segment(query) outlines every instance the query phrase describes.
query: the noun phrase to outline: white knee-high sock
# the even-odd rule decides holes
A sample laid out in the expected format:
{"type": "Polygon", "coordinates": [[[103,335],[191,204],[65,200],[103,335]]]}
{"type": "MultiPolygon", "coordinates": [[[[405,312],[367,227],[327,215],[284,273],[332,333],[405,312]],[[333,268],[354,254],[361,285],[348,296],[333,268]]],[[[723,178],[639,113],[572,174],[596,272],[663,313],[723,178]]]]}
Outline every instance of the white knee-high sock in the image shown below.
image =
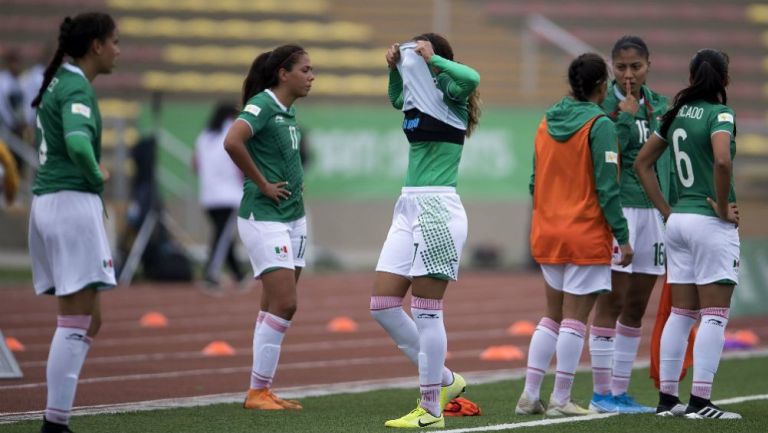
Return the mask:
{"type": "Polygon", "coordinates": [[[540,397],[540,390],[542,382],[556,349],[560,325],[559,323],[547,317],[543,317],[537,326],[530,343],[528,357],[525,385],[525,391],[530,401],[537,401],[540,397]]]}
{"type": "Polygon", "coordinates": [[[67,425],[73,404],[80,372],[91,343],[91,338],[86,335],[92,319],[90,315],[59,315],[57,322],[57,327],[53,337],[49,353],[46,371],[47,386],[48,390],[45,418],[54,423],[67,425]]]}
{"type": "Polygon", "coordinates": [[[575,374],[584,344],[584,337],[586,333],[586,325],[578,320],[572,319],[564,319],[561,324],[556,350],[557,358],[557,366],[553,396],[554,400],[559,403],[566,403],[570,400],[571,390],[575,374]]]}
{"type": "MultiPolygon", "coordinates": [[[[384,329],[394,341],[399,349],[418,367],[419,341],[419,332],[413,319],[404,311],[402,305],[404,299],[396,296],[372,296],[370,304],[370,314],[384,329]]],[[[450,385],[453,381],[453,373],[446,367],[443,368],[441,379],[441,385],[445,386],[450,385]]]]}
{"type": "Polygon", "coordinates": [[[690,310],[673,307],[670,315],[668,318],[663,330],[660,342],[660,365],[659,369],[660,389],[662,393],[679,396],[679,380],[685,355],[689,335],[692,328],[698,319],[699,315],[698,310],[690,310]]]}
{"type": "Polygon", "coordinates": [[[729,318],[729,308],[712,308],[701,309],[701,323],[695,340],[693,352],[694,367],[692,389],[691,394],[708,400],[711,398],[712,383],[720,362],[725,338],[724,334],[729,318]]]}
{"type": "Polygon", "coordinates": [[[592,369],[593,387],[593,392],[602,395],[606,395],[611,392],[611,387],[612,363],[614,352],[615,336],[616,332],[615,328],[609,328],[599,327],[592,325],[590,329],[589,349],[592,369]]]}
{"type": "Polygon", "coordinates": [[[642,333],[642,327],[635,328],[624,325],[617,321],[616,324],[616,335],[612,369],[611,390],[612,394],[617,396],[627,392],[629,386],[633,364],[637,355],[642,333]]]}
{"type": "Polygon", "coordinates": [[[421,394],[421,406],[435,416],[440,416],[440,390],[447,347],[447,338],[444,326],[443,317],[442,300],[421,298],[412,296],[411,312],[419,333],[419,361],[418,365],[421,394]]]}
{"type": "Polygon", "coordinates": [[[265,313],[263,321],[257,328],[256,335],[254,339],[253,356],[253,362],[250,387],[254,389],[269,388],[274,377],[279,359],[282,341],[291,321],[279,317],[269,313],[265,313]]]}

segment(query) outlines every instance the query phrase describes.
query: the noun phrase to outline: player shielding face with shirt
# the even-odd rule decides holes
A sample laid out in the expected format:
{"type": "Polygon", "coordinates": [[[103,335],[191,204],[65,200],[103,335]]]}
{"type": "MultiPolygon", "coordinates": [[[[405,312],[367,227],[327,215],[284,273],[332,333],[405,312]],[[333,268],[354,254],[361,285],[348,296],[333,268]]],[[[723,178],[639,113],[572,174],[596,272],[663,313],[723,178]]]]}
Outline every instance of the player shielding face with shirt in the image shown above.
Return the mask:
{"type": "Polygon", "coordinates": [[[303,172],[299,150],[301,136],[296,121],[295,101],[309,93],[314,77],[311,61],[305,50],[298,45],[283,45],[260,55],[255,59],[243,85],[243,109],[225,137],[224,146],[234,162],[246,176],[243,195],[239,210],[238,231],[249,255],[256,278],[260,278],[263,284],[260,311],[257,317],[253,343],[253,363],[249,390],[244,405],[248,409],[274,410],[303,408],[297,401],[281,399],[272,393],[271,384],[276,371],[283,338],[297,307],[296,285],[305,262],[304,256],[307,244],[307,229],[303,199],[303,172]]]}
{"type": "Polygon", "coordinates": [[[665,240],[667,251],[668,281],[671,285],[672,311],[662,333],[660,353],[660,398],[656,413],[663,416],[684,415],[689,418],[736,419],[742,416],[717,408],[710,400],[713,380],[720,361],[732,293],[738,281],[740,242],[737,228],[739,216],[733,184],[732,162],[736,151],[735,137],[736,129],[734,112],[727,106],[728,58],[723,52],[703,48],[691,60],[689,70],[689,86],[676,95],[673,106],[663,117],[659,130],[650,137],[637,157],[635,169],[649,198],[667,221],[665,240]],[[653,171],[653,165],[668,146],[672,148],[679,192],[678,201],[672,206],[665,200],[653,171]],[[679,400],[679,379],[690,330],[700,317],[701,321],[693,350],[693,383],[688,407],[684,407],[679,400]]]}
{"type": "Polygon", "coordinates": [[[467,236],[467,217],[455,188],[465,137],[469,136],[478,122],[479,112],[477,92],[480,76],[473,68],[453,61],[453,49],[445,38],[432,32],[418,36],[406,43],[392,45],[385,55],[389,70],[389,99],[394,108],[404,112],[402,128],[409,142],[409,160],[405,183],[395,207],[392,222],[379,258],[370,307],[372,317],[384,328],[407,357],[418,366],[421,397],[418,407],[403,417],[386,421],[385,426],[399,428],[444,427],[443,411],[447,402],[461,394],[465,386],[464,378],[444,367],[447,341],[443,320],[443,297],[449,282],[457,280],[461,253],[467,236]],[[410,288],[412,294],[410,318],[402,309],[403,298],[410,288]]]}
{"type": "Polygon", "coordinates": [[[66,17],[60,27],[57,50],[46,70],[40,92],[31,105],[37,108],[37,142],[40,164],[34,184],[29,226],[29,243],[34,285],[37,293],[57,295],[59,307],[57,326],[50,349],[46,373],[48,388],[48,395],[42,432],[69,432],[68,424],[80,371],[92,340],[101,326],[98,292],[115,286],[113,263],[103,221],[104,210],[100,194],[108,174],[100,167],[102,122],[97,101],[91,82],[99,75],[111,73],[119,54],[117,29],[111,16],[100,13],[85,13],[72,18],[66,17]],[[65,56],[72,58],[72,63],[62,63],[65,56]]]}

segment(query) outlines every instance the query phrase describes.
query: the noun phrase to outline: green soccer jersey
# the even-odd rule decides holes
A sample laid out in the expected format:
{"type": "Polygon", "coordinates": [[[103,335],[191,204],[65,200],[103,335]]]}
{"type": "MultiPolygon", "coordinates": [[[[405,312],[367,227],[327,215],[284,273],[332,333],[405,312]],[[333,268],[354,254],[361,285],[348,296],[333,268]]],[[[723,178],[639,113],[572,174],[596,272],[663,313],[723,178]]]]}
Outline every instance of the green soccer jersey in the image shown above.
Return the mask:
{"type": "Polygon", "coordinates": [[[92,85],[80,68],[71,64],[64,64],[59,69],[43,94],[37,115],[37,134],[36,138],[40,164],[32,190],[35,195],[40,195],[65,190],[99,193],[103,190],[103,182],[94,185],[88,181],[82,168],[78,167],[68,153],[66,141],[67,136],[78,134],[87,137],[93,147],[97,163],[100,159],[102,123],[97,101],[92,85]]]}
{"type": "MultiPolygon", "coordinates": [[[[405,186],[456,186],[463,145],[449,142],[425,141],[410,143],[409,160],[405,182],[405,186]]],[[[465,65],[445,59],[437,55],[433,55],[430,60],[430,65],[439,69],[439,73],[435,77],[436,86],[443,94],[443,101],[446,105],[464,124],[466,129],[469,116],[468,98],[479,84],[480,76],[475,70],[465,65]]],[[[390,70],[388,94],[391,102],[396,109],[403,109],[403,84],[402,79],[397,69],[390,70]]]]}
{"type": "MultiPolygon", "coordinates": [[[[635,115],[620,111],[619,104],[624,97],[619,90],[614,80],[609,87],[607,96],[602,106],[605,113],[614,121],[619,142],[619,149],[621,166],[620,177],[621,197],[622,207],[639,208],[653,208],[653,204],[648,198],[633,168],[633,164],[641,148],[652,132],[658,129],[660,117],[667,111],[667,98],[652,91],[647,86],[642,86],[643,97],[639,104],[639,109],[635,115]]],[[[657,176],[664,195],[669,201],[675,201],[671,196],[673,179],[670,151],[665,151],[655,165],[657,176]]]]}
{"type": "MultiPolygon", "coordinates": [[[[711,216],[718,216],[706,199],[710,198],[716,200],[713,169],[714,165],[714,158],[711,140],[711,135],[719,131],[727,131],[730,135],[730,151],[731,161],[735,157],[736,149],[735,136],[735,118],[733,110],[723,104],[714,104],[700,100],[682,106],[663,139],[671,146],[677,175],[678,200],[671,211],[681,213],[692,213],[711,216]]],[[[736,197],[733,185],[733,177],[730,181],[729,203],[736,202],[736,197]]]]}
{"type": "Polygon", "coordinates": [[[256,165],[270,184],[285,181],[289,184],[284,187],[292,193],[289,198],[276,203],[262,194],[258,187],[251,179],[247,178],[244,183],[244,192],[239,211],[239,216],[248,219],[252,218],[261,221],[274,221],[285,222],[297,220],[305,215],[302,195],[303,171],[299,150],[301,135],[296,123],[295,108],[282,106],[271,91],[266,90],[254,96],[249,100],[239,116],[239,119],[246,121],[254,134],[246,143],[247,150],[256,165]]]}

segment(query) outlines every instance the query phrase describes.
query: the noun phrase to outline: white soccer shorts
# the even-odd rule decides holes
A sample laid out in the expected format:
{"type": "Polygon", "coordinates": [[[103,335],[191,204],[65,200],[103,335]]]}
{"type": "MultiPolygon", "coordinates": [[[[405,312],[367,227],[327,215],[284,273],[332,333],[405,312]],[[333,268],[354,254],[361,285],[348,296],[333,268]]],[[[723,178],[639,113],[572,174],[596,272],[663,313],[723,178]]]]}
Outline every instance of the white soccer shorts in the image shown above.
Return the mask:
{"type": "Polygon", "coordinates": [[[296,220],[287,222],[259,221],[238,217],[238,231],[249,256],[255,276],[259,278],[265,271],[281,268],[293,269],[305,267],[306,262],[304,257],[308,243],[306,218],[302,217],[296,220]]]}
{"type": "Polygon", "coordinates": [[[547,284],[556,290],[575,295],[587,295],[593,293],[606,293],[611,291],[611,269],[609,265],[587,265],[565,264],[541,264],[542,273],[547,284]]]}
{"type": "Polygon", "coordinates": [[[692,284],[701,285],[726,281],[737,285],[740,255],[740,243],[738,229],[733,224],[716,217],[686,213],[672,213],[668,220],[666,230],[666,239],[668,275],[667,279],[670,284],[692,284]]]}
{"type": "Polygon", "coordinates": [[[624,268],[616,263],[620,260],[618,244],[614,238],[613,242],[613,249],[614,253],[613,262],[611,267],[613,271],[628,273],[635,273],[655,275],[663,275],[665,271],[664,223],[660,212],[654,208],[623,208],[623,214],[627,220],[629,231],[629,241],[634,251],[633,262],[624,268]]]}

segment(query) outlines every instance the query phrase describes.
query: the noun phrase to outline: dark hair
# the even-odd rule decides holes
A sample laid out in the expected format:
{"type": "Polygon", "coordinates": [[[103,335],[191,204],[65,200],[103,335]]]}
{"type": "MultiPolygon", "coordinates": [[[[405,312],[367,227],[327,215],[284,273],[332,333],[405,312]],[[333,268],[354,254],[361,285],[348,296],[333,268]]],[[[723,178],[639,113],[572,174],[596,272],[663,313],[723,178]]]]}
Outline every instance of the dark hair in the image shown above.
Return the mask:
{"type": "Polygon", "coordinates": [[[649,51],[647,46],[643,39],[637,36],[629,35],[625,35],[616,41],[611,52],[612,59],[615,59],[619,54],[621,50],[634,49],[647,60],[649,59],[649,51]]]}
{"type": "Polygon", "coordinates": [[[115,23],[110,15],[98,12],[91,12],[77,15],[73,18],[66,16],[59,27],[58,45],[53,57],[45,70],[43,82],[37,96],[32,102],[33,107],[39,106],[42,96],[62,62],[65,55],[78,59],[86,55],[93,40],[105,41],[114,31],[116,27],[115,23]]]}
{"type": "Polygon", "coordinates": [[[574,98],[580,101],[587,101],[593,93],[608,77],[607,65],[604,60],[600,55],[593,53],[586,53],[579,56],[570,63],[568,70],[568,78],[571,89],[571,93],[574,98]]]}
{"type": "Polygon", "coordinates": [[[691,61],[689,66],[690,80],[690,85],[676,94],[673,107],[663,115],[660,132],[665,137],[672,122],[683,105],[698,100],[702,100],[716,104],[727,104],[727,97],[726,88],[728,77],[729,58],[726,53],[712,49],[700,49],[691,61]]]}
{"type": "Polygon", "coordinates": [[[222,128],[226,120],[236,117],[239,111],[235,104],[227,102],[219,102],[212,112],[207,124],[206,128],[211,131],[220,131],[222,128]]]}
{"type": "Polygon", "coordinates": [[[307,53],[300,45],[290,44],[280,46],[271,51],[262,53],[254,59],[247,76],[243,82],[242,93],[242,103],[244,107],[250,98],[264,90],[278,85],[278,73],[280,69],[291,71],[301,55],[307,53]]]}
{"type": "MultiPolygon", "coordinates": [[[[436,54],[448,60],[454,61],[454,54],[451,46],[447,39],[441,35],[436,33],[424,33],[413,38],[413,40],[421,40],[430,42],[436,54]]],[[[479,121],[481,114],[479,91],[476,89],[468,96],[468,119],[466,133],[467,137],[471,136],[479,121]]]]}

